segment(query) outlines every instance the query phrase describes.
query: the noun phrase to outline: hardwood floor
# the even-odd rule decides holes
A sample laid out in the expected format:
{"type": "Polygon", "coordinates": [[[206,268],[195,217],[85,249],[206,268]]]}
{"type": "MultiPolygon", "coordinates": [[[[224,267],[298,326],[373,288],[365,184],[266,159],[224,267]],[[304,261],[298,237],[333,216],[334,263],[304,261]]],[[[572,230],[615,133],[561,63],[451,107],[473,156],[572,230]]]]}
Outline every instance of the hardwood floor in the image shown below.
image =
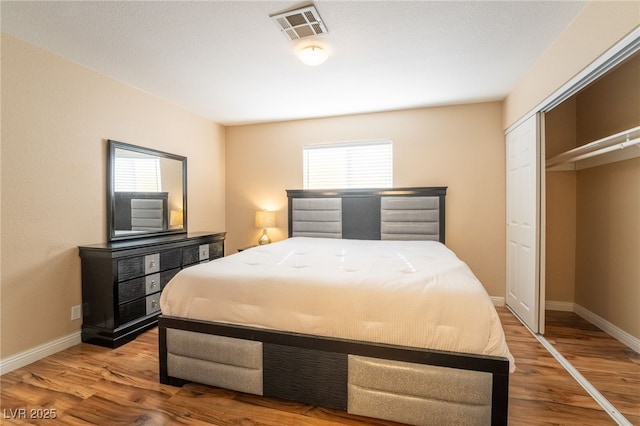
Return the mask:
{"type": "Polygon", "coordinates": [[[585,378],[594,385],[605,398],[611,402],[633,425],[640,425],[640,355],[573,312],[547,311],[545,337],[585,378]]]}
{"type": "MultiPolygon", "coordinates": [[[[158,384],[157,331],[151,330],[130,343],[114,350],[83,344],[76,346],[4,375],[0,379],[0,424],[52,424],[75,425],[99,424],[148,425],[274,425],[318,426],[339,425],[397,425],[392,423],[349,415],[342,412],[253,396],[191,383],[181,388],[158,384]],[[55,419],[29,419],[31,415],[53,414],[55,409],[55,419]]],[[[509,346],[516,360],[517,371],[510,376],[509,424],[514,425],[611,425],[616,424],[583,389],[514,317],[505,308],[498,308],[509,346]]]]}
{"type": "Polygon", "coordinates": [[[505,308],[498,308],[509,347],[516,361],[517,371],[511,375],[510,382],[509,415],[509,425],[613,425],[617,424],[609,416],[510,312],[505,308]]]}

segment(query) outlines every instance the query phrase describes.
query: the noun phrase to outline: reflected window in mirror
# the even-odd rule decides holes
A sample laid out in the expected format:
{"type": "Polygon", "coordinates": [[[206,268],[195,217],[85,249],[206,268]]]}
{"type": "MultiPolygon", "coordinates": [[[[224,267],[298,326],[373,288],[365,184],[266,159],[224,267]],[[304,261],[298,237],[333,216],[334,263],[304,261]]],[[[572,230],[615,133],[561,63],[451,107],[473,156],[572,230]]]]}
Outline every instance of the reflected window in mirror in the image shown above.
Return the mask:
{"type": "Polygon", "coordinates": [[[187,232],[186,221],[186,157],[115,141],[109,139],[108,174],[108,229],[110,241],[187,232]]]}
{"type": "Polygon", "coordinates": [[[162,173],[160,165],[160,159],[156,157],[131,156],[127,155],[126,151],[118,150],[115,158],[115,163],[114,188],[116,192],[162,192],[162,173]],[[121,151],[119,155],[118,151],[121,151]]]}

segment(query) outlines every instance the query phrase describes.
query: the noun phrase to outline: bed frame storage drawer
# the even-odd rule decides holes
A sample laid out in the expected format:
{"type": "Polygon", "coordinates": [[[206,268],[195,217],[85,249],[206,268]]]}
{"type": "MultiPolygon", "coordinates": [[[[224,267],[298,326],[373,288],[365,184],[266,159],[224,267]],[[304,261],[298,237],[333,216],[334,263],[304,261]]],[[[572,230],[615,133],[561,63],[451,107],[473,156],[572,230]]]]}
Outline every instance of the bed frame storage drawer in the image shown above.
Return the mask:
{"type": "Polygon", "coordinates": [[[492,384],[492,374],[487,372],[462,370],[453,368],[349,355],[349,388],[348,413],[363,415],[415,425],[435,425],[450,424],[476,426],[491,425],[492,384]],[[408,409],[412,406],[422,407],[419,411],[408,409]],[[430,413],[426,417],[423,413],[430,413]]]}
{"type": "Polygon", "coordinates": [[[265,343],[263,347],[264,359],[264,396],[273,397],[306,403],[311,405],[327,407],[347,411],[347,389],[348,359],[346,354],[336,353],[313,349],[301,348],[265,343]]]}
{"type": "Polygon", "coordinates": [[[217,233],[200,233],[148,238],[132,241],[124,241],[79,247],[82,267],[82,292],[83,306],[82,341],[108,347],[117,347],[133,339],[142,332],[157,325],[157,318],[160,314],[159,299],[163,288],[180,270],[202,261],[223,256],[226,232],[217,233]],[[191,256],[195,256],[195,261],[191,261],[191,256]]]}
{"type": "Polygon", "coordinates": [[[167,337],[167,366],[169,374],[215,386],[258,395],[263,395],[263,346],[261,342],[218,336],[205,335],[189,331],[179,330],[168,330],[167,337]]]}
{"type": "Polygon", "coordinates": [[[507,425],[509,392],[509,362],[508,358],[427,349],[309,335],[238,325],[180,318],[161,315],[159,319],[159,371],[161,383],[176,386],[194,382],[345,411],[354,414],[413,425],[507,425]],[[255,382],[262,376],[262,390],[255,382]],[[262,351],[262,364],[259,363],[260,346],[262,351]]]}

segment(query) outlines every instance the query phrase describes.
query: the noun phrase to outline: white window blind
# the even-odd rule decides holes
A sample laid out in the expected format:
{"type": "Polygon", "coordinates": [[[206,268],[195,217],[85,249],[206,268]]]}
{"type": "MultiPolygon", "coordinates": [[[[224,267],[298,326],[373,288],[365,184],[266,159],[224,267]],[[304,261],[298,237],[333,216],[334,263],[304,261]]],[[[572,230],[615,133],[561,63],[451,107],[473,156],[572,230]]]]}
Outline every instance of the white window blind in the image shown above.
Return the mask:
{"type": "Polygon", "coordinates": [[[160,166],[160,160],[156,158],[118,157],[116,157],[114,166],[115,168],[115,179],[114,186],[116,192],[161,192],[162,188],[160,166]]]}
{"type": "Polygon", "coordinates": [[[305,189],[356,188],[362,188],[393,187],[393,166],[392,141],[375,141],[369,142],[308,145],[303,147],[303,184],[305,189]]]}

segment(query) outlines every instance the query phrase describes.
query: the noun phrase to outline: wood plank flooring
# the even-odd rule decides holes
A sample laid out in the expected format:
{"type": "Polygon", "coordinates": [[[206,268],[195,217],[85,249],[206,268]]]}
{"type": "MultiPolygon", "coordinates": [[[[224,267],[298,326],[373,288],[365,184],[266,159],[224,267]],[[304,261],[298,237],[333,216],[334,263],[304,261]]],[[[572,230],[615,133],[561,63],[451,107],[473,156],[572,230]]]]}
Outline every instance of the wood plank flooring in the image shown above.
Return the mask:
{"type": "MultiPolygon", "coordinates": [[[[76,346],[4,375],[0,379],[0,424],[125,425],[225,425],[262,426],[397,425],[396,423],[380,421],[350,415],[343,412],[253,396],[196,384],[189,384],[181,388],[158,384],[157,331],[151,330],[130,343],[114,350],[83,344],[76,346]],[[20,418],[24,410],[26,416],[47,414],[37,409],[55,410],[55,420],[20,418]]],[[[508,310],[498,308],[510,348],[516,360],[517,371],[511,375],[509,421],[510,425],[615,425],[613,421],[516,319],[508,310]]]]}
{"type": "Polygon", "coordinates": [[[545,338],[590,382],[594,385],[605,398],[611,402],[633,425],[640,425],[640,355],[573,312],[547,311],[546,316],[545,338]]]}

